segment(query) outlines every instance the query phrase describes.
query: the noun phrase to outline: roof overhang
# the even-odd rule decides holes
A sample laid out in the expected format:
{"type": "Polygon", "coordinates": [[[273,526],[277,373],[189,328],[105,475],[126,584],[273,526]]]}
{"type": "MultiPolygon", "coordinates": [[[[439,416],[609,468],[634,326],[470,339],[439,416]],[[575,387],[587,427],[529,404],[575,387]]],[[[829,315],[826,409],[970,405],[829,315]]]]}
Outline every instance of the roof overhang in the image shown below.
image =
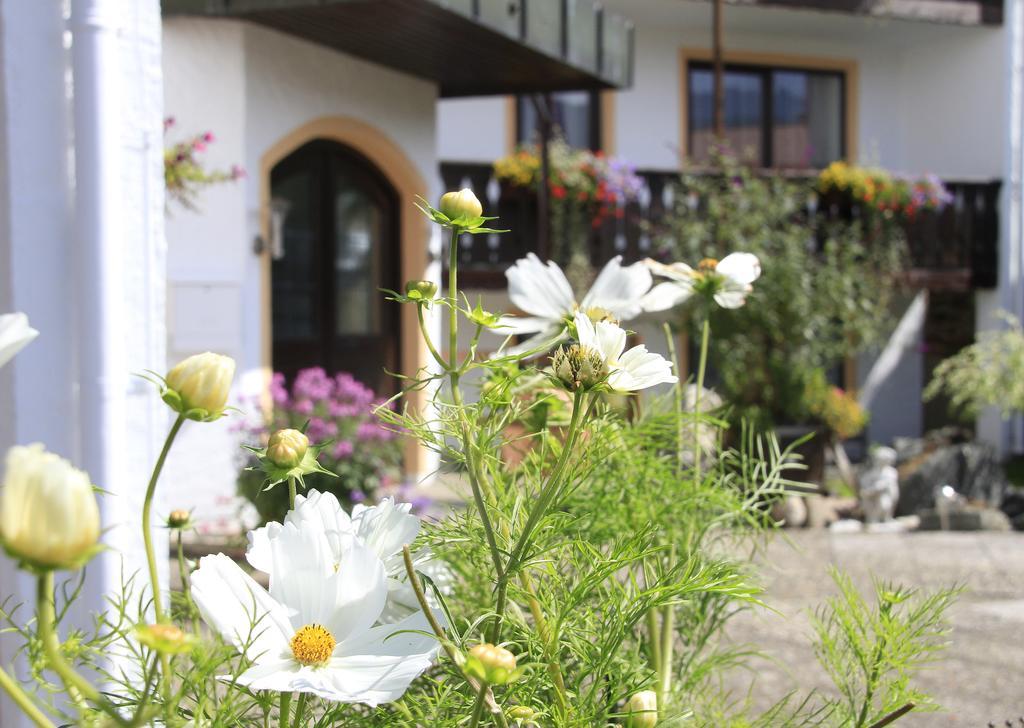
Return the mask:
{"type": "Polygon", "coordinates": [[[628,20],[606,12],[590,0],[465,0],[163,0],[164,15],[190,15],[242,19],[439,83],[441,97],[451,97],[580,89],[612,89],[631,85],[633,66],[633,26],[628,20]]]}

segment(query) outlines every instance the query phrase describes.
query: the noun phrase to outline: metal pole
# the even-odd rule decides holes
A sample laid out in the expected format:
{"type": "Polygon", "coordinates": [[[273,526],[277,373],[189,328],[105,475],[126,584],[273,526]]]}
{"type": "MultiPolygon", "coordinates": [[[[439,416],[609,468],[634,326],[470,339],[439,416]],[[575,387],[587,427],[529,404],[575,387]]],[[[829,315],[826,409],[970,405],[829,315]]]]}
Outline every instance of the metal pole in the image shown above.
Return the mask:
{"type": "Polygon", "coordinates": [[[552,132],[552,125],[550,112],[551,106],[550,94],[532,94],[531,99],[537,114],[540,137],[539,142],[539,147],[541,166],[541,177],[537,200],[537,253],[543,259],[550,255],[550,221],[549,217],[550,203],[550,159],[549,148],[552,132]]]}
{"type": "Polygon", "coordinates": [[[723,140],[725,136],[724,69],[723,64],[723,20],[724,0],[713,0],[712,39],[713,83],[713,127],[714,135],[717,140],[723,140]]]}

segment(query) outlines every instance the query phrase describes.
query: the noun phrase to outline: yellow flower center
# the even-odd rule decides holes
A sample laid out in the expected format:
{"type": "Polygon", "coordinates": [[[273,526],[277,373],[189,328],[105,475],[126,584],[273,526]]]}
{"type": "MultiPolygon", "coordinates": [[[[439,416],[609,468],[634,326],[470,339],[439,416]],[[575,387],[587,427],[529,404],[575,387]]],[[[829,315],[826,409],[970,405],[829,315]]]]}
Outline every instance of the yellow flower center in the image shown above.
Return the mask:
{"type": "Polygon", "coordinates": [[[297,631],[293,637],[290,644],[295,660],[304,665],[321,665],[327,662],[333,653],[336,642],[331,632],[317,623],[304,626],[297,631]]]}
{"type": "Polygon", "coordinates": [[[704,258],[699,262],[697,267],[699,271],[706,272],[714,271],[718,264],[718,260],[711,258],[704,258]]]}

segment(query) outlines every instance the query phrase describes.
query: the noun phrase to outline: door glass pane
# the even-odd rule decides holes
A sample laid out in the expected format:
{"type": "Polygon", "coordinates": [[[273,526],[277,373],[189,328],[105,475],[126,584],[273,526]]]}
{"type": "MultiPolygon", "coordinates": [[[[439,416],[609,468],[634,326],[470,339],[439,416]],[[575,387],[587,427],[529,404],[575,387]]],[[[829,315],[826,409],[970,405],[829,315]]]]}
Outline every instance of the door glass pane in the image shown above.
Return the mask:
{"type": "MultiPolygon", "coordinates": [[[[756,73],[727,70],[724,75],[725,85],[725,115],[726,139],[733,153],[756,164],[763,164],[762,132],[764,91],[761,76],[756,73]]],[[[713,73],[711,69],[691,69],[689,73],[689,153],[692,160],[699,162],[708,162],[710,146],[713,140],[713,73]]]]}
{"type": "Polygon", "coordinates": [[[313,339],[319,330],[316,277],[317,263],[316,224],[316,198],[313,193],[316,186],[312,170],[307,167],[279,176],[275,175],[272,185],[273,205],[279,215],[283,214],[281,258],[273,261],[272,284],[272,321],[275,340],[288,341],[313,339]]]}
{"type": "MultiPolygon", "coordinates": [[[[552,120],[556,128],[554,133],[562,135],[571,146],[584,149],[589,148],[598,135],[593,127],[593,121],[597,115],[593,112],[594,96],[588,91],[570,91],[551,94],[553,104],[552,113],[552,120]]],[[[523,96],[519,98],[520,115],[519,142],[533,142],[538,140],[538,119],[534,105],[530,97],[523,96]]]]}
{"type": "Polygon", "coordinates": [[[335,176],[334,212],[335,226],[334,234],[335,244],[334,274],[335,278],[335,336],[380,334],[379,308],[378,301],[379,295],[382,237],[382,212],[369,196],[359,188],[345,172],[337,172],[335,176]]]}
{"type": "Polygon", "coordinates": [[[842,130],[842,85],[839,75],[794,71],[774,71],[773,76],[773,113],[772,152],[773,166],[783,168],[822,168],[842,156],[841,140],[842,130]]]}

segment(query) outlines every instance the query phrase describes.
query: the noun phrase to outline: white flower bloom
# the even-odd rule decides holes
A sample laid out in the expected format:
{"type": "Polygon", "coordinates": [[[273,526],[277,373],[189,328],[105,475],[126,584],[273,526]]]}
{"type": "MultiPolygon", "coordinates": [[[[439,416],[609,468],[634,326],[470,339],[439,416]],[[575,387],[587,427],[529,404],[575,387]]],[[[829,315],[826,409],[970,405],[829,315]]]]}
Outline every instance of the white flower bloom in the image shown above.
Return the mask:
{"type": "Polygon", "coordinates": [[[432,636],[402,630],[430,631],[425,615],[420,610],[398,623],[375,626],[387,601],[387,579],[383,563],[371,549],[356,541],[336,563],[322,531],[300,529],[295,523],[285,523],[265,545],[271,562],[270,591],[265,590],[224,554],[204,557],[192,578],[192,594],[205,620],[253,662],[252,666],[237,678],[237,682],[254,690],[308,692],[329,700],[374,706],[401,698],[411,682],[430,666],[439,646],[432,636]]]}
{"type": "Polygon", "coordinates": [[[717,304],[724,308],[733,309],[741,307],[752,289],[752,284],[761,274],[760,262],[755,255],[748,253],[732,253],[719,262],[711,260],[704,261],[695,269],[682,262],[665,265],[649,259],[644,261],[653,273],[670,280],[655,285],[644,297],[642,304],[644,311],[663,311],[674,307],[686,301],[705,285],[717,304]]]}
{"type": "MultiPolygon", "coordinates": [[[[408,583],[402,551],[403,547],[412,543],[420,530],[420,519],[411,512],[411,504],[399,504],[389,497],[374,506],[355,505],[350,518],[333,494],[311,490],[307,496],[296,495],[295,508],[285,516],[284,525],[274,522],[250,532],[246,558],[252,567],[273,576],[272,543],[290,523],[306,532],[322,534],[326,544],[325,552],[334,565],[340,562],[355,543],[367,547],[383,562],[387,576],[388,598],[381,621],[392,622],[420,608],[411,587],[408,583]]],[[[440,584],[447,580],[448,574],[444,564],[432,558],[429,550],[423,549],[412,555],[417,568],[440,584]]]]}
{"type": "Polygon", "coordinates": [[[627,338],[626,332],[613,322],[601,321],[595,324],[582,312],[576,314],[574,319],[579,345],[597,351],[609,369],[607,382],[611,389],[621,392],[630,392],[648,388],[661,383],[676,383],[677,377],[671,372],[671,363],[658,354],[649,352],[645,346],[639,345],[624,352],[627,338]]]}
{"type": "Polygon", "coordinates": [[[11,359],[26,345],[36,338],[39,332],[30,326],[26,314],[19,312],[0,315],[0,368],[11,359]]]}
{"type": "Polygon", "coordinates": [[[578,310],[609,316],[620,321],[629,321],[642,313],[641,300],[652,284],[651,274],[641,262],[622,267],[621,256],[614,257],[606,264],[581,302],[577,303],[570,285],[561,269],[553,262],[544,263],[531,252],[527,257],[519,260],[506,271],[509,287],[509,296],[513,304],[530,316],[522,317],[503,316],[501,326],[505,332],[535,335],[502,353],[513,355],[542,347],[550,348],[567,337],[567,324],[578,310]]]}

